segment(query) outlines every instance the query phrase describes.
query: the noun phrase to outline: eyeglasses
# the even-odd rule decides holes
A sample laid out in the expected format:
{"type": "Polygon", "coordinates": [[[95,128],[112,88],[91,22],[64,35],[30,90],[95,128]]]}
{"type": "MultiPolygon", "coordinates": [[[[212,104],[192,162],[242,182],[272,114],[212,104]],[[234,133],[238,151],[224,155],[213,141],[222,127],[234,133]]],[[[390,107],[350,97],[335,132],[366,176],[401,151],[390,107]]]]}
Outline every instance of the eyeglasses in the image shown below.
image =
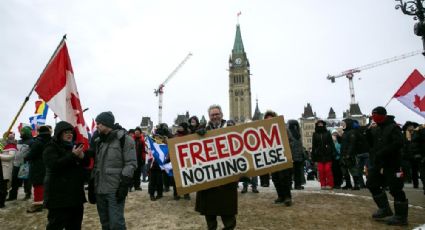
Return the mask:
{"type": "Polygon", "coordinates": [[[214,114],[210,114],[210,116],[220,116],[222,114],[218,113],[212,113],[214,114]]]}
{"type": "Polygon", "coordinates": [[[73,131],[71,130],[67,130],[63,132],[65,133],[63,134],[68,134],[73,135],[73,131]]]}

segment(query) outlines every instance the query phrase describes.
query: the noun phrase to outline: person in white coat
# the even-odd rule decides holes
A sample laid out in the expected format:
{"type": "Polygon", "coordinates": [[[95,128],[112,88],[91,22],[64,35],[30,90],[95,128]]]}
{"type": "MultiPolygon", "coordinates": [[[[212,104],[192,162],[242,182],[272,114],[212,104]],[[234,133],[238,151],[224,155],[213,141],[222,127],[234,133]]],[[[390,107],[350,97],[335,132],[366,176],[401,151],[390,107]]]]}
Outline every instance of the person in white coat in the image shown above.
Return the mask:
{"type": "Polygon", "coordinates": [[[7,185],[11,180],[12,176],[13,164],[13,160],[17,150],[17,142],[15,138],[15,134],[13,132],[9,132],[8,137],[6,141],[6,145],[4,146],[3,150],[0,154],[1,166],[1,175],[2,173],[0,180],[0,208],[4,207],[4,203],[7,195],[7,185]]]}

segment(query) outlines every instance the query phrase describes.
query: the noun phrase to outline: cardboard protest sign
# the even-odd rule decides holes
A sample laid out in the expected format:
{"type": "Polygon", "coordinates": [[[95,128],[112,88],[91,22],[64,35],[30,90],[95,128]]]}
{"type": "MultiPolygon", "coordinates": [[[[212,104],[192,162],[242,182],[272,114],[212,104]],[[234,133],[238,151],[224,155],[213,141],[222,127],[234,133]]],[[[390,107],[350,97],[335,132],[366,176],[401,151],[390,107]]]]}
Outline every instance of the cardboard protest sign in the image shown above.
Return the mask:
{"type": "Polygon", "coordinates": [[[184,194],[201,190],[237,181],[243,176],[256,176],[281,170],[292,167],[292,155],[290,149],[283,116],[215,130],[210,130],[203,136],[196,134],[175,138],[169,139],[168,144],[170,157],[172,164],[174,177],[178,194],[184,194]]]}

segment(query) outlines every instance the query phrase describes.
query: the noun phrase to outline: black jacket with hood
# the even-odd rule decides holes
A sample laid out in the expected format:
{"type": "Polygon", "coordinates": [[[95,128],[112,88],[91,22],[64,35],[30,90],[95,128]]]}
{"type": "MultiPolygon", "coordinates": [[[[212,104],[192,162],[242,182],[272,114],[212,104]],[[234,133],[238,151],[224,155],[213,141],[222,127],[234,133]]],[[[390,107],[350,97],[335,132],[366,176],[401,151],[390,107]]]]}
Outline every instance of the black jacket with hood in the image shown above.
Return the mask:
{"type": "Polygon", "coordinates": [[[401,156],[401,149],[403,145],[403,139],[400,127],[395,123],[393,116],[388,116],[383,122],[379,124],[375,127],[368,130],[367,135],[370,148],[370,154],[369,158],[372,165],[372,167],[382,168],[386,168],[396,170],[400,168],[401,156]]]}
{"type": "Polygon", "coordinates": [[[312,144],[312,154],[311,152],[313,162],[327,162],[332,161],[336,151],[331,134],[326,128],[326,123],[322,120],[318,120],[315,125],[315,132],[313,133],[312,144]],[[318,123],[322,123],[325,125],[323,126],[318,126],[318,123]]]}
{"type": "Polygon", "coordinates": [[[69,130],[73,130],[73,126],[66,122],[62,121],[56,124],[52,141],[48,144],[43,152],[43,160],[46,166],[46,174],[44,182],[44,203],[47,208],[79,207],[85,203],[86,199],[84,191],[84,167],[88,162],[88,156],[81,159],[72,153],[73,144],[62,141],[61,136],[64,131],[69,130]]]}

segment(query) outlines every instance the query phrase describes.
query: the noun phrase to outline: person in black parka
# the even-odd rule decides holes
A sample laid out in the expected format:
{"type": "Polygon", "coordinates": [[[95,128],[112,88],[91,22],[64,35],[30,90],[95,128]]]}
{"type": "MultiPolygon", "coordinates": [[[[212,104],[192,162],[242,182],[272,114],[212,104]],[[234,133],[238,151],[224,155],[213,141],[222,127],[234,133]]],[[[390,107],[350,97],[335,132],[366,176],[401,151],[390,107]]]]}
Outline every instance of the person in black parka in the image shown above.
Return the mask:
{"type": "Polygon", "coordinates": [[[288,137],[290,145],[292,155],[293,165],[294,189],[298,190],[305,189],[302,185],[305,180],[304,175],[304,166],[305,158],[300,129],[300,126],[297,120],[288,120],[288,137]]]}
{"type": "Polygon", "coordinates": [[[45,174],[45,168],[42,155],[46,145],[50,142],[51,138],[51,133],[50,129],[46,126],[40,126],[37,131],[38,131],[38,136],[34,139],[34,143],[31,146],[30,150],[28,154],[24,159],[24,160],[29,162],[30,166],[29,171],[29,180],[33,187],[34,194],[34,198],[33,203],[27,210],[28,213],[30,213],[42,211],[43,205],[43,186],[45,174]]]}
{"type": "Polygon", "coordinates": [[[364,153],[359,151],[359,136],[357,131],[354,127],[354,120],[350,119],[351,118],[347,118],[343,120],[343,130],[344,132],[342,136],[341,151],[343,166],[343,173],[345,181],[345,185],[342,189],[349,189],[358,190],[360,189],[361,173],[357,167],[356,158],[357,154],[364,153]],[[354,183],[354,187],[352,186],[350,174],[353,178],[354,183]]]}
{"type": "Polygon", "coordinates": [[[330,132],[326,129],[326,123],[322,120],[318,120],[315,125],[315,131],[312,138],[312,152],[311,154],[313,162],[317,163],[317,169],[319,174],[319,178],[321,185],[321,189],[333,189],[334,185],[332,170],[332,161],[336,152],[335,146],[330,132]]]}
{"type": "MultiPolygon", "coordinates": [[[[274,172],[271,174],[273,183],[275,187],[278,198],[274,200],[274,204],[279,204],[283,203],[287,206],[291,206],[292,204],[292,196],[291,192],[292,180],[292,168],[289,168],[285,169],[274,172]]],[[[271,110],[267,110],[264,115],[264,119],[270,119],[276,117],[277,117],[277,113],[271,110]]],[[[290,144],[291,149],[291,153],[293,153],[292,149],[294,144],[292,141],[290,144]]],[[[292,135],[289,132],[288,133],[288,135],[292,135]]],[[[292,158],[294,158],[293,155],[292,158]]]]}
{"type": "Polygon", "coordinates": [[[53,140],[48,144],[43,152],[43,158],[46,168],[46,174],[44,184],[44,204],[48,211],[48,222],[46,228],[47,230],[54,229],[81,229],[84,209],[83,205],[86,201],[84,190],[84,166],[89,163],[89,159],[84,157],[83,146],[74,146],[73,141],[74,129],[72,125],[64,121],[60,121],[55,127],[53,140]]]}
{"type": "Polygon", "coordinates": [[[408,201],[403,190],[403,173],[401,170],[401,150],[403,143],[402,133],[400,128],[394,121],[392,116],[387,116],[387,110],[383,107],[379,106],[372,110],[372,118],[375,123],[371,125],[367,133],[370,149],[370,167],[368,170],[368,175],[367,186],[371,193],[378,209],[372,216],[373,219],[382,220],[387,217],[392,216],[386,223],[390,225],[407,225],[408,207],[408,201]],[[395,215],[391,209],[384,188],[385,186],[389,187],[390,194],[394,197],[394,203],[395,215]]]}

